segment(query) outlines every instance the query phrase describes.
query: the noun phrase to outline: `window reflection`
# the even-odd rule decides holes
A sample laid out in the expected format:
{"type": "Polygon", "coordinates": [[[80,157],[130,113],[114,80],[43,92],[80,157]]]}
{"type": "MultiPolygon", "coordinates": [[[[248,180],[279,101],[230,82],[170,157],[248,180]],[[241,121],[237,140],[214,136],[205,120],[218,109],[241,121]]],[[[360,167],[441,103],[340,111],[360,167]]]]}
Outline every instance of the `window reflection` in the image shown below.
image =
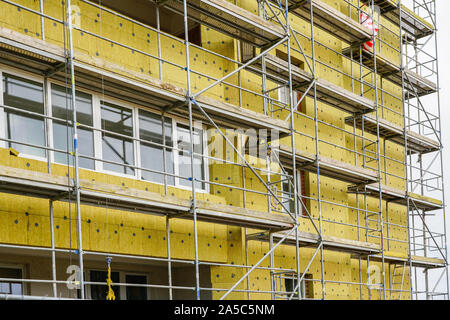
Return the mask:
{"type": "MultiPolygon", "coordinates": [[[[171,119],[164,117],[164,131],[166,148],[161,147],[164,143],[163,136],[162,117],[144,110],[139,110],[139,122],[140,140],[156,143],[153,144],[142,142],[140,144],[141,167],[145,168],[174,174],[172,132],[172,124],[171,119]],[[164,165],[164,148],[165,150],[165,168],[164,165]]],[[[142,179],[159,183],[164,183],[164,175],[158,173],[146,171],[142,171],[142,179]]],[[[174,176],[167,176],[167,183],[170,185],[174,185],[174,176]]]]}
{"type": "MultiPolygon", "coordinates": [[[[109,161],[130,165],[134,165],[134,149],[132,137],[133,137],[133,119],[132,110],[101,101],[101,115],[102,129],[110,132],[107,133],[102,132],[102,145],[103,159],[109,161]],[[129,139],[125,137],[131,137],[129,139]]],[[[133,168],[126,166],[104,162],[102,167],[106,170],[133,175],[135,171],[133,168]]]]}
{"type": "MultiPolygon", "coordinates": [[[[68,127],[66,123],[73,120],[73,113],[71,109],[71,90],[58,85],[52,85],[52,112],[53,117],[63,120],[61,121],[53,120],[53,141],[55,149],[73,152],[73,131],[71,127],[68,127]],[[68,144],[70,147],[68,150],[68,144]]],[[[94,161],[91,159],[81,157],[84,156],[94,157],[94,137],[92,129],[78,127],[79,164],[81,168],[94,169],[94,161]]],[[[91,95],[76,91],[77,122],[92,127],[93,125],[92,98],[91,95]]],[[[62,164],[67,164],[69,159],[70,165],[74,165],[72,157],[65,153],[55,152],[54,157],[54,162],[62,164]]]]}
{"type": "MultiPolygon", "coordinates": [[[[179,176],[187,178],[191,178],[191,157],[190,153],[191,147],[190,131],[189,127],[181,124],[177,124],[178,152],[178,160],[179,176]]],[[[203,153],[203,130],[194,128],[193,136],[194,144],[194,178],[198,180],[205,180],[203,153]]],[[[180,178],[179,180],[181,185],[190,187],[193,183],[189,180],[180,178]]],[[[196,188],[204,189],[205,184],[201,182],[196,182],[195,185],[196,188]]]]}
{"type": "MultiPolygon", "coordinates": [[[[11,281],[7,282],[2,281],[1,283],[0,281],[0,293],[3,294],[18,295],[22,295],[23,293],[23,287],[22,283],[18,282],[11,281]]],[[[0,278],[9,279],[22,279],[22,270],[17,268],[10,268],[0,267],[0,278]]]]}
{"type": "MultiPolygon", "coordinates": [[[[5,105],[16,108],[21,110],[13,110],[5,108],[7,134],[8,139],[29,144],[41,146],[46,146],[44,118],[37,115],[31,115],[20,111],[22,110],[44,115],[44,98],[43,85],[39,83],[7,74],[3,74],[3,96],[5,105]]],[[[16,143],[9,142],[7,146],[13,148],[24,154],[41,157],[45,157],[46,153],[45,149],[41,149],[16,143]]]]}

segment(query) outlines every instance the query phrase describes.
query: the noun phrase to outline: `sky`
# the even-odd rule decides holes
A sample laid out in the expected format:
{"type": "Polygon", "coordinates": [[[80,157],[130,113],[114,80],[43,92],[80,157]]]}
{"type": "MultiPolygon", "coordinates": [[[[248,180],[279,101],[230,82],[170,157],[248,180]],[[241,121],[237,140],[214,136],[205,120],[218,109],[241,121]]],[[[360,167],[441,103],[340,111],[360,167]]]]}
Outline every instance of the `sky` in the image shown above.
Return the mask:
{"type": "MultiPolygon", "coordinates": [[[[450,170],[450,0],[436,0],[437,11],[438,47],[438,58],[440,86],[441,90],[440,95],[441,123],[442,127],[442,143],[444,147],[443,151],[444,173],[444,180],[445,200],[450,202],[450,174],[448,170],[450,170]]],[[[442,230],[442,217],[431,218],[429,227],[433,230],[442,230]]],[[[431,97],[430,100],[424,100],[424,106],[435,109],[434,101],[431,97]]],[[[450,233],[450,224],[448,220],[446,222],[447,233],[450,233]]],[[[430,277],[437,281],[436,273],[430,277]]],[[[443,289],[444,281],[438,286],[443,289]]],[[[450,236],[447,240],[447,247],[449,243],[450,236]]],[[[408,0],[402,2],[408,5],[408,0]]],[[[435,287],[433,282],[430,287],[435,287]]]]}
{"type": "MultiPolygon", "coordinates": [[[[443,158],[444,164],[444,176],[445,196],[446,201],[450,201],[450,174],[448,170],[450,170],[450,105],[450,1],[446,0],[437,0],[437,17],[438,39],[439,71],[441,92],[440,91],[441,111],[442,135],[442,142],[444,146],[443,158]]],[[[450,230],[450,224],[448,218],[446,222],[447,228],[447,234],[450,230]]],[[[449,237],[447,240],[447,246],[448,244],[449,237]]]]}

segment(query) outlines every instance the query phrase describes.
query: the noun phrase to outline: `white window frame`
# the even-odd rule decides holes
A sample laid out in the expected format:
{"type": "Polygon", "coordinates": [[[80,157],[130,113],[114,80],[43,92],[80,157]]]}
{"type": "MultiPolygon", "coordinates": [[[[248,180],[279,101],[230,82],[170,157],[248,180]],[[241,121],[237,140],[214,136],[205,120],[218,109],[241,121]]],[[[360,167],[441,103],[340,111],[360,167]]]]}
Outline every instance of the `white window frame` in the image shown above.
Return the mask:
{"type": "MultiPolygon", "coordinates": [[[[121,177],[141,180],[142,174],[142,169],[134,169],[135,174],[126,174],[103,169],[102,129],[101,120],[101,101],[113,104],[131,110],[133,117],[133,137],[129,137],[133,140],[134,156],[134,166],[140,168],[142,164],[140,154],[139,110],[145,110],[160,116],[160,111],[156,109],[137,105],[121,99],[103,95],[95,91],[81,88],[77,88],[77,91],[88,94],[92,97],[94,157],[98,160],[94,160],[94,169],[81,168],[84,170],[98,172],[121,177]]],[[[0,65],[0,79],[2,79],[4,72],[22,78],[41,83],[44,91],[44,114],[49,117],[53,116],[52,107],[52,85],[57,85],[66,87],[66,84],[57,80],[49,80],[45,82],[43,77],[16,68],[0,65]]],[[[175,115],[165,116],[172,121],[173,157],[174,166],[173,170],[174,174],[174,185],[167,184],[171,187],[186,190],[191,190],[191,188],[180,184],[178,161],[177,143],[178,131],[178,124],[189,126],[188,120],[175,115]]],[[[194,125],[197,129],[202,130],[204,181],[209,181],[209,167],[207,135],[207,126],[194,121],[194,125]]],[[[45,125],[46,148],[54,149],[53,123],[53,119],[49,118],[43,118],[45,125]]],[[[6,119],[3,104],[3,81],[0,82],[0,124],[5,124],[0,132],[0,138],[6,138],[6,119]]],[[[54,151],[43,149],[47,152],[44,158],[20,153],[20,157],[47,162],[58,165],[54,159],[54,151]]],[[[196,188],[196,192],[205,193],[209,193],[210,187],[209,183],[205,182],[205,188],[196,188]]],[[[8,142],[1,140],[0,147],[6,148],[8,142]]],[[[148,181],[150,183],[158,185],[164,185],[163,183],[148,181]]]]}
{"type": "MultiPolygon", "coordinates": [[[[133,119],[132,118],[133,128],[133,136],[129,138],[132,140],[134,149],[133,151],[134,161],[133,166],[137,167],[136,150],[136,142],[135,115],[136,115],[135,110],[136,106],[134,106],[121,100],[105,96],[103,96],[98,99],[98,107],[99,125],[98,129],[103,130],[101,123],[101,101],[111,104],[124,108],[128,109],[131,111],[133,119]]],[[[129,174],[121,173],[104,169],[103,148],[103,144],[102,137],[103,131],[98,131],[100,140],[94,143],[95,147],[99,149],[100,158],[103,161],[99,161],[100,163],[100,167],[98,171],[108,174],[122,177],[127,178],[133,178],[137,179],[138,176],[136,168],[131,168],[134,170],[134,174],[129,174]]]]}
{"type": "MultiPolygon", "coordinates": [[[[189,121],[180,118],[176,119],[174,116],[173,121],[174,125],[173,130],[173,146],[176,151],[174,154],[174,162],[175,166],[174,170],[175,178],[175,187],[186,190],[192,190],[192,187],[188,186],[181,185],[179,175],[179,168],[177,164],[179,163],[178,146],[178,129],[177,124],[181,124],[189,127],[189,121]]],[[[206,126],[202,124],[200,126],[198,122],[194,122],[194,127],[202,131],[202,143],[203,155],[202,159],[204,162],[203,166],[204,176],[204,181],[209,181],[209,165],[208,158],[207,141],[206,126]]],[[[209,183],[205,182],[205,188],[195,188],[196,192],[205,193],[209,193],[210,185],[209,183]]]]}
{"type": "MultiPolygon", "coordinates": [[[[48,106],[47,110],[48,116],[53,118],[52,91],[52,85],[57,85],[66,88],[66,84],[60,81],[54,80],[50,81],[49,79],[48,84],[48,92],[47,94],[48,106]]],[[[94,91],[86,90],[78,87],[75,91],[91,95],[92,101],[93,126],[93,128],[98,128],[95,122],[96,118],[95,109],[95,101],[97,95],[94,91]]],[[[53,120],[52,118],[48,118],[49,127],[48,125],[49,144],[49,148],[54,149],[53,120]]],[[[96,144],[96,140],[95,136],[98,131],[93,129],[93,137],[94,157],[97,158],[96,151],[97,149],[96,144]]],[[[54,157],[55,151],[50,151],[50,160],[52,164],[59,165],[65,165],[63,164],[55,162],[54,157]]],[[[80,169],[93,172],[97,171],[97,159],[94,162],[94,169],[84,168],[80,169]]]]}
{"type": "MultiPolygon", "coordinates": [[[[138,129],[136,132],[136,138],[140,141],[136,141],[139,149],[139,167],[142,168],[141,157],[140,153],[141,145],[140,130],[139,121],[140,123],[139,116],[139,110],[141,110],[149,112],[159,116],[161,115],[161,112],[150,108],[137,107],[136,116],[136,120],[138,124],[138,129]]],[[[176,121],[174,116],[164,116],[169,119],[170,119],[172,127],[172,139],[175,139],[176,135],[176,125],[177,121],[176,121]]],[[[173,162],[174,166],[173,170],[173,174],[176,175],[176,171],[177,169],[175,157],[176,155],[175,145],[176,141],[173,141],[172,153],[173,155],[173,162]]],[[[177,178],[175,175],[174,180],[174,185],[167,183],[168,187],[173,187],[180,188],[183,186],[178,186],[177,182],[177,178]]],[[[141,181],[143,169],[139,169],[139,173],[138,178],[141,181]]],[[[155,182],[153,181],[147,181],[147,182],[158,185],[164,185],[164,183],[155,182]]],[[[166,147],[167,150],[171,148],[166,147]]],[[[165,137],[162,138],[165,139],[165,137]]]]}
{"type": "MultiPolygon", "coordinates": [[[[45,89],[46,91],[45,82],[43,77],[36,75],[32,73],[15,68],[2,65],[0,65],[0,73],[1,77],[0,86],[1,97],[0,100],[1,104],[0,111],[0,124],[4,124],[3,128],[0,132],[0,137],[7,139],[6,120],[6,113],[3,107],[4,103],[3,94],[3,75],[4,73],[12,75],[21,78],[42,84],[43,92],[44,116],[47,116],[48,112],[48,107],[45,95],[46,95],[45,89]],[[2,131],[3,131],[3,137],[2,135],[2,131]]],[[[27,154],[20,152],[19,157],[27,159],[40,161],[47,162],[49,153],[47,148],[49,148],[48,145],[47,132],[44,132],[44,137],[45,143],[44,148],[35,147],[45,152],[46,156],[42,157],[27,154]]],[[[2,140],[0,143],[0,147],[6,148],[8,145],[7,141],[2,140]]],[[[44,122],[44,131],[46,126],[46,117],[41,117],[44,122]]]]}
{"type": "Polygon", "coordinates": [[[4,139],[6,139],[6,119],[4,111],[4,105],[3,90],[4,92],[3,83],[3,71],[4,70],[0,69],[0,140],[0,148],[2,148],[6,149],[7,143],[4,139]]]}

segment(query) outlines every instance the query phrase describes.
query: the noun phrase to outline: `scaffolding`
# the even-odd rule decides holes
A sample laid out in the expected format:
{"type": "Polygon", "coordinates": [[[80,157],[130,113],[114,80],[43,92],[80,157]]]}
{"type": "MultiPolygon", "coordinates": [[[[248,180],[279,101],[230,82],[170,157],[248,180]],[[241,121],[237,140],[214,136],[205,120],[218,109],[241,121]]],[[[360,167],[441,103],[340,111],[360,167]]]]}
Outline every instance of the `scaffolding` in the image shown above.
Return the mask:
{"type": "MultiPolygon", "coordinates": [[[[44,150],[48,160],[46,173],[0,165],[0,192],[49,200],[51,247],[0,243],[1,250],[50,253],[52,279],[19,279],[23,283],[40,283],[52,286],[52,299],[60,298],[57,285],[68,284],[56,277],[56,256],[77,256],[80,271],[78,299],[86,299],[85,286],[105,284],[84,279],[84,262],[88,259],[110,257],[114,260],[162,263],[167,266],[167,284],[132,284],[121,282],[114,285],[166,289],[171,300],[176,290],[193,291],[199,300],[205,292],[216,293],[221,300],[238,293],[250,299],[256,295],[267,294],[273,299],[327,299],[327,285],[347,286],[363,299],[449,299],[441,129],[435,0],[412,0],[410,7],[387,0],[342,0],[340,6],[349,10],[347,15],[320,0],[259,0],[257,14],[225,0],[154,0],[148,8],[155,11],[156,27],[104,6],[101,1],[78,0],[81,4],[111,15],[156,35],[157,50],[147,50],[106,37],[100,30],[73,24],[75,12],[69,0],[64,2],[62,18],[45,12],[42,0],[38,9],[8,0],[1,0],[2,5],[40,17],[40,33],[35,37],[0,27],[0,64],[43,76],[45,85],[50,80],[68,84],[67,112],[72,115],[64,121],[74,146],[73,151],[0,137],[0,143],[20,145],[44,150]],[[145,107],[157,108],[161,112],[163,138],[165,116],[176,115],[188,120],[190,176],[186,177],[166,170],[161,171],[134,164],[126,164],[80,154],[77,130],[88,129],[99,134],[111,134],[110,130],[82,124],[77,121],[77,88],[85,89],[145,107]],[[84,250],[82,237],[83,205],[164,217],[167,257],[84,250]],[[242,227],[245,239],[245,263],[218,263],[199,258],[198,222],[242,227]],[[80,159],[120,166],[136,171],[156,173],[164,176],[163,195],[136,188],[125,188],[80,178],[80,159]],[[149,60],[155,67],[157,78],[92,57],[74,49],[74,32],[98,40],[101,48],[117,47],[149,60]],[[77,247],[68,249],[55,247],[53,207],[55,202],[65,202],[76,209],[77,247]],[[190,42],[190,26],[193,22],[223,33],[238,43],[238,60],[190,42]],[[242,176],[242,187],[195,176],[194,162],[198,158],[228,164],[238,168],[242,176]],[[196,121],[205,122],[230,149],[236,161],[198,153],[195,144],[196,121]],[[179,218],[193,222],[194,259],[174,259],[171,254],[171,224],[179,218]],[[224,128],[267,131],[266,137],[256,137],[257,144],[268,146],[263,167],[255,166],[245,150],[245,137],[237,142],[224,132],[224,128]],[[327,264],[325,257],[328,252],[349,254],[358,268],[358,280],[333,280],[326,274],[327,264]],[[202,266],[215,266],[240,271],[233,284],[205,288],[199,279],[202,266]],[[242,193],[242,207],[206,201],[197,189],[200,182],[209,188],[222,187],[242,193]],[[230,71],[219,77],[199,71],[192,58],[196,51],[227,62],[230,71]],[[164,10],[183,18],[183,35],[181,39],[161,30],[160,13],[164,10]],[[331,179],[347,185],[345,193],[354,198],[354,204],[330,200],[322,180],[331,179]],[[195,286],[173,285],[174,265],[191,265],[195,271],[195,286]],[[186,180],[190,185],[190,200],[170,196],[168,178],[186,180]],[[51,153],[65,154],[72,164],[67,177],[52,173],[51,153]],[[275,254],[282,246],[294,248],[295,268],[284,268],[277,265],[275,254]],[[249,278],[254,271],[269,272],[271,290],[251,289],[249,278]],[[46,41],[46,27],[50,23],[62,28],[64,48],[46,41]],[[175,42],[185,60],[181,62],[162,53],[162,38],[175,42]],[[322,104],[346,114],[342,127],[323,118],[322,104]],[[344,209],[355,216],[348,222],[340,222],[325,215],[326,208],[344,209]],[[246,208],[246,195],[264,195],[267,211],[246,208]],[[346,46],[341,51],[315,38],[322,31],[331,33],[346,46]],[[340,133],[350,141],[347,146],[321,138],[324,127],[340,133]],[[268,243],[268,249],[251,264],[248,247],[254,242],[268,243]],[[227,86],[234,102],[221,101],[207,94],[219,86],[227,86]],[[357,235],[352,239],[331,236],[324,231],[335,224],[357,235]],[[406,207],[406,225],[390,219],[392,205],[406,207]],[[351,163],[324,156],[321,150],[330,147],[353,158],[351,163]],[[299,170],[310,173],[317,190],[303,191],[299,170]],[[341,59],[345,68],[319,58],[322,47],[341,59]],[[246,95],[256,96],[262,103],[257,112],[244,107],[246,95]],[[259,90],[244,86],[241,79],[250,74],[260,79],[259,90]],[[322,69],[339,74],[345,86],[340,86],[324,78],[322,69]],[[164,77],[164,70],[176,70],[186,78],[175,83],[164,77]],[[397,160],[387,151],[390,142],[402,148],[403,160],[397,160]],[[379,32],[362,27],[362,18],[376,22],[379,32]],[[399,57],[395,63],[382,55],[385,47],[399,57]],[[247,185],[249,175],[262,186],[262,192],[247,185]],[[401,104],[402,110],[396,110],[385,103],[387,97],[401,104]],[[319,278],[308,273],[315,262],[320,264],[319,278]],[[310,30],[291,24],[293,17],[306,23],[310,30]],[[386,120],[388,113],[404,119],[401,124],[386,120]],[[396,254],[390,249],[398,245],[406,249],[407,255],[396,254]],[[306,99],[311,102],[310,114],[299,109],[306,99]],[[378,265],[382,267],[376,283],[370,280],[378,265]],[[399,229],[407,235],[402,240],[391,235],[399,229]],[[401,175],[387,169],[399,165],[404,171],[401,175]],[[385,87],[400,86],[397,96],[385,87]],[[385,37],[396,37],[398,46],[387,41],[385,37]],[[301,130],[298,123],[306,123],[311,130],[301,130]],[[308,290],[313,287],[320,292],[311,297],[308,290]],[[309,146],[306,150],[298,148],[300,140],[309,146]],[[368,50],[363,44],[372,41],[373,50],[368,50]],[[391,186],[399,181],[404,185],[403,189],[391,186]],[[287,92],[283,100],[279,93],[282,88],[287,92]],[[196,77],[208,80],[200,85],[196,77]],[[313,232],[302,229],[307,224],[313,232]]],[[[1,100],[1,109],[40,118],[49,126],[57,117],[14,108],[1,100]]],[[[164,137],[160,143],[150,142],[165,153],[183,151],[166,143],[164,137]]],[[[0,295],[0,299],[37,299],[41,297],[0,295]]],[[[134,143],[144,142],[141,138],[125,137],[134,143]]]]}

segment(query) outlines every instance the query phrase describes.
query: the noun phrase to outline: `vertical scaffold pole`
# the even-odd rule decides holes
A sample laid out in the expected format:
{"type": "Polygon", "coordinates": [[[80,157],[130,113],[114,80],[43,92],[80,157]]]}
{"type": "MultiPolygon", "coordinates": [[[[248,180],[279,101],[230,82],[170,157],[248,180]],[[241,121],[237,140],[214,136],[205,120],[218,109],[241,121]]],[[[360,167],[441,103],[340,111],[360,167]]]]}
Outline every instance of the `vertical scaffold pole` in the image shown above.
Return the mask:
{"type": "Polygon", "coordinates": [[[198,244],[197,223],[197,217],[195,180],[194,161],[194,140],[193,117],[192,112],[191,89],[190,69],[189,38],[189,34],[187,8],[187,1],[183,0],[184,16],[185,39],[186,61],[187,87],[187,100],[189,112],[190,145],[191,176],[192,196],[192,207],[194,230],[195,261],[194,264],[195,264],[196,294],[196,299],[200,301],[200,292],[199,269],[198,244]]]}
{"type": "MultiPolygon", "coordinates": [[[[444,242],[444,247],[445,257],[448,262],[448,250],[446,218],[446,211],[445,192],[443,154],[441,145],[440,151],[440,170],[441,168],[442,193],[443,217],[442,217],[444,236],[443,234],[444,242]]],[[[435,41],[436,67],[437,83],[437,87],[438,91],[437,94],[437,100],[439,128],[439,138],[442,142],[442,129],[441,112],[440,89],[439,65],[438,52],[438,41],[436,31],[437,33],[437,25],[435,25],[434,35],[435,41]]],[[[446,265],[445,269],[446,279],[446,290],[447,300],[450,300],[449,293],[450,288],[449,285],[449,277],[448,268],[446,265]]],[[[433,20],[437,23],[437,19],[436,12],[437,14],[436,6],[436,2],[437,1],[433,0],[433,4],[432,8],[433,12],[430,14],[434,14],[433,20]]]]}
{"type": "MultiPolygon", "coordinates": [[[[288,38],[287,40],[288,62],[289,86],[289,96],[288,101],[290,109],[290,121],[292,152],[292,163],[293,171],[292,169],[293,178],[294,192],[293,196],[294,202],[294,212],[296,228],[295,234],[296,242],[296,271],[298,282],[301,276],[300,271],[299,236],[299,231],[298,229],[299,221],[298,194],[298,179],[296,164],[296,156],[295,133],[295,116],[294,109],[295,111],[294,95],[292,81],[291,47],[291,40],[289,16],[289,4],[288,0],[285,0],[285,17],[287,34],[288,38]]],[[[301,289],[299,284],[297,297],[301,300],[301,289]]]]}
{"type": "MultiPolygon", "coordinates": [[[[319,157],[320,159],[319,148],[319,142],[318,117],[317,94],[317,84],[315,80],[314,82],[313,88],[314,92],[314,110],[315,132],[316,156],[317,180],[317,194],[318,200],[319,222],[319,232],[320,230],[319,239],[322,243],[323,224],[322,219],[322,204],[321,197],[320,176],[319,157]]],[[[315,46],[314,29],[313,5],[310,6],[311,39],[312,54],[312,68],[314,80],[318,79],[317,78],[316,69],[315,46]]],[[[322,295],[322,299],[325,300],[326,296],[325,284],[324,259],[324,251],[322,245],[320,250],[321,260],[321,277],[322,295]]]]}
{"type": "Polygon", "coordinates": [[[79,266],[80,270],[79,274],[80,286],[80,298],[85,300],[84,281],[84,277],[83,272],[84,268],[83,263],[82,229],[81,214],[79,176],[79,153],[78,144],[77,121],[76,99],[75,76],[74,60],[73,37],[72,33],[73,29],[72,23],[71,4],[71,0],[67,0],[67,18],[69,42],[69,58],[71,78],[71,99],[73,114],[73,150],[75,175],[74,180],[74,188],[76,199],[77,220],[78,238],[78,244],[79,266]]]}
{"type": "MultiPolygon", "coordinates": [[[[376,117],[377,125],[377,137],[378,169],[379,199],[380,221],[380,230],[382,267],[382,273],[381,271],[382,278],[383,296],[383,300],[386,300],[385,272],[384,244],[384,226],[383,203],[382,193],[381,168],[381,162],[380,155],[381,157],[380,136],[379,109],[378,90],[378,78],[377,67],[376,38],[375,27],[372,28],[373,46],[374,74],[375,98],[376,117]]],[[[374,0],[372,0],[371,2],[372,20],[375,24],[375,7],[374,0]]]]}

